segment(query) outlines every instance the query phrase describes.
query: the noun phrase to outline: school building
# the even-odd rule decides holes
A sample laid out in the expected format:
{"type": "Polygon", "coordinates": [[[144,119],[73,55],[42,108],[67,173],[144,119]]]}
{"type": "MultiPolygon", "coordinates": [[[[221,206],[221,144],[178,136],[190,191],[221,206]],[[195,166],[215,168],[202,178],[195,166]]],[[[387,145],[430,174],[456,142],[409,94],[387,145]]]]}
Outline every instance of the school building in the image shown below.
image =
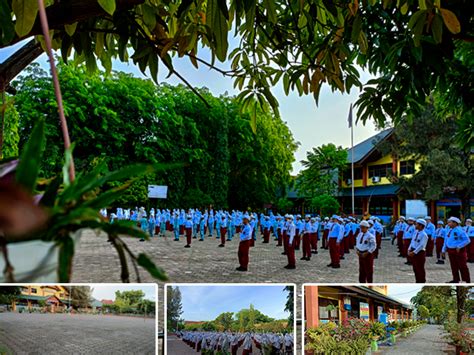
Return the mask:
{"type": "MultiPolygon", "coordinates": [[[[391,139],[394,129],[386,129],[354,146],[353,149],[348,149],[348,166],[339,182],[338,198],[341,205],[341,209],[347,213],[352,210],[352,184],[354,185],[355,207],[355,214],[361,216],[366,213],[380,217],[387,223],[396,220],[401,215],[406,215],[405,200],[401,196],[399,186],[391,182],[390,177],[410,177],[419,170],[419,165],[414,159],[400,159],[390,154],[384,155],[377,147],[383,142],[391,139]],[[352,151],[354,156],[354,181],[352,181],[351,167],[352,151]]],[[[461,200],[454,195],[435,201],[427,201],[428,211],[433,220],[446,218],[452,215],[460,216],[461,206],[461,200]]],[[[474,199],[471,199],[471,209],[474,213],[474,199]]]]}
{"type": "Polygon", "coordinates": [[[69,291],[66,287],[60,286],[44,286],[26,285],[20,287],[20,293],[12,303],[12,310],[15,311],[25,309],[31,310],[35,309],[43,309],[45,306],[49,312],[56,312],[63,311],[69,306],[69,291]]]}
{"type": "Polygon", "coordinates": [[[318,326],[323,323],[332,322],[338,323],[349,318],[357,318],[364,319],[368,321],[377,321],[382,313],[387,314],[389,321],[396,321],[412,319],[412,311],[411,306],[387,295],[387,286],[329,286],[305,286],[304,293],[304,309],[306,325],[306,329],[318,326]]]}

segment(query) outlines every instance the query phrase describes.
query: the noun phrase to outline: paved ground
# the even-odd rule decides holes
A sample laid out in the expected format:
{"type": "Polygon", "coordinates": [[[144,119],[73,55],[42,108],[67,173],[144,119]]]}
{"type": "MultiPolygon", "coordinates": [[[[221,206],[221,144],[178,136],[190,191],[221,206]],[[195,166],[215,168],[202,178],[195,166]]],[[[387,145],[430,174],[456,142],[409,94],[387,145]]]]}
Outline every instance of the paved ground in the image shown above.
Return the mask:
{"type": "Polygon", "coordinates": [[[454,347],[447,344],[446,339],[443,337],[445,333],[443,327],[439,325],[426,325],[416,332],[405,338],[398,337],[395,346],[391,347],[380,347],[380,354],[418,354],[435,355],[454,354],[454,347]]]}
{"type": "Polygon", "coordinates": [[[66,354],[80,354],[84,355],[103,354],[155,354],[156,333],[154,319],[148,319],[128,317],[83,315],[51,314],[36,314],[0,313],[0,343],[4,349],[0,348],[8,354],[53,354],[57,355],[66,354]]]}
{"type": "MultiPolygon", "coordinates": [[[[326,267],[329,262],[328,250],[322,250],[309,261],[299,261],[302,251],[297,251],[297,270],[287,270],[283,268],[287,263],[287,256],[281,255],[282,249],[273,240],[268,244],[262,244],[260,239],[250,251],[250,264],[248,272],[239,272],[234,269],[238,264],[237,254],[238,244],[237,238],[227,243],[225,248],[219,248],[217,239],[207,237],[203,243],[194,238],[190,249],[182,248],[185,244],[184,238],[175,242],[171,236],[163,238],[155,237],[147,242],[140,242],[134,238],[125,240],[134,252],[146,252],[161,267],[167,272],[171,282],[209,282],[213,283],[224,282],[247,283],[251,282],[307,283],[358,283],[358,260],[353,250],[341,263],[341,269],[334,269],[326,267]]],[[[115,251],[104,237],[98,237],[90,232],[84,234],[76,252],[73,278],[73,282],[120,282],[120,273],[119,262],[115,251]]],[[[375,261],[374,283],[413,283],[415,279],[412,267],[404,264],[405,259],[397,257],[398,253],[395,246],[391,245],[389,241],[383,241],[379,259],[375,261]]],[[[445,265],[437,265],[435,257],[427,258],[426,266],[428,283],[449,282],[452,278],[448,261],[445,265]]],[[[153,281],[153,279],[143,270],[142,281],[153,281]]],[[[469,264],[472,276],[474,276],[474,264],[469,264]]]]}

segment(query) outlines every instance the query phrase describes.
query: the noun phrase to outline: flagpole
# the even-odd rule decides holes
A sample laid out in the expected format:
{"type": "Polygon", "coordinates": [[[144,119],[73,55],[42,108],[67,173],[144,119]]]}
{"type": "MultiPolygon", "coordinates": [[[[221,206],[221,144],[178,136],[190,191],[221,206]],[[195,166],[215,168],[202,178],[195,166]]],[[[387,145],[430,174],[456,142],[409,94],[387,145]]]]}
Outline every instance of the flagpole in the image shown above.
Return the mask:
{"type": "Polygon", "coordinates": [[[353,127],[352,106],[352,102],[350,107],[351,131],[351,177],[352,203],[352,216],[355,216],[355,200],[354,181],[354,152],[353,147],[354,149],[353,140],[353,127]]]}

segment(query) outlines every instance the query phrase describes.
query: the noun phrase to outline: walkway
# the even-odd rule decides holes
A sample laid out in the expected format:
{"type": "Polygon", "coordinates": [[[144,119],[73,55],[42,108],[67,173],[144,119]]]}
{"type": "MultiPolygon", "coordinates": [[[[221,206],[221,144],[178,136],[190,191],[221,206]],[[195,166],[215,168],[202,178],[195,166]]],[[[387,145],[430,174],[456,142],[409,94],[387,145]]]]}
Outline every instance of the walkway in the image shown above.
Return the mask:
{"type": "Polygon", "coordinates": [[[426,325],[406,338],[398,337],[394,347],[388,347],[382,346],[378,349],[382,350],[379,353],[384,355],[389,354],[415,354],[420,355],[424,354],[429,355],[443,355],[450,354],[455,349],[449,345],[444,337],[445,333],[442,325],[426,325]]]}

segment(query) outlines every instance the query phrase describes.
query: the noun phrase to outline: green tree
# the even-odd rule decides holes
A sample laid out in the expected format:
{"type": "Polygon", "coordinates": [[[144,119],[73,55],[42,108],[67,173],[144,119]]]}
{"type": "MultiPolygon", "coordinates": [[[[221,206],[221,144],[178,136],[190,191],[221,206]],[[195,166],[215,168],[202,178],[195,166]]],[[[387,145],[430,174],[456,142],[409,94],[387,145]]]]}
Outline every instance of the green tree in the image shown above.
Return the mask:
{"type": "Polygon", "coordinates": [[[288,323],[288,328],[293,328],[294,320],[294,301],[295,303],[294,296],[294,287],[292,286],[287,286],[283,289],[288,293],[287,296],[287,300],[285,306],[285,311],[289,312],[288,323]]]}
{"type": "MultiPolygon", "coordinates": [[[[147,184],[161,184],[169,186],[168,199],[155,207],[203,207],[212,204],[218,208],[231,206],[235,208],[259,207],[273,201],[276,191],[288,183],[296,145],[289,129],[280,119],[262,112],[258,119],[259,135],[252,134],[248,115],[241,114],[236,99],[228,96],[214,97],[206,88],[198,90],[209,104],[209,108],[190,90],[182,86],[161,85],[157,88],[151,81],[139,79],[117,71],[108,76],[103,73],[89,75],[84,69],[60,65],[59,70],[65,108],[70,124],[70,135],[78,148],[74,153],[76,167],[82,170],[97,166],[101,161],[105,161],[110,170],[114,170],[135,162],[181,162],[185,164],[183,168],[148,174],[133,183],[116,204],[132,206],[143,204],[147,199],[147,184]]],[[[34,122],[45,115],[48,143],[42,165],[42,176],[50,178],[62,165],[62,147],[60,130],[57,124],[56,106],[49,76],[37,65],[33,65],[13,84],[17,91],[15,103],[20,116],[21,147],[30,133],[34,122]]],[[[113,181],[108,184],[109,188],[119,187],[123,181],[113,181]]]]}
{"type": "Polygon", "coordinates": [[[234,313],[232,312],[224,312],[219,315],[213,322],[216,326],[218,328],[222,330],[223,331],[229,331],[231,328],[234,321],[234,313]]]}
{"type": "Polygon", "coordinates": [[[418,311],[420,318],[425,319],[429,318],[430,314],[430,312],[428,308],[424,305],[420,305],[417,309],[418,309],[418,311]]]}
{"type": "Polygon", "coordinates": [[[438,115],[432,102],[417,120],[404,119],[395,127],[392,138],[386,142],[381,144],[380,148],[383,152],[392,154],[400,160],[414,160],[420,164],[419,169],[414,175],[408,177],[402,176],[392,176],[392,181],[399,184],[407,197],[416,195],[426,200],[437,200],[448,194],[455,194],[461,199],[462,205],[461,211],[464,218],[470,218],[470,199],[474,192],[473,180],[474,182],[474,159],[470,149],[460,147],[455,138],[459,122],[453,116],[444,118],[443,125],[436,122],[442,119],[438,115]]]}
{"type": "Polygon", "coordinates": [[[75,286],[67,287],[66,285],[66,287],[70,293],[71,305],[75,308],[85,308],[89,307],[92,300],[92,288],[89,286],[75,286]]]}
{"type": "Polygon", "coordinates": [[[422,306],[427,308],[431,317],[435,319],[438,324],[447,320],[450,310],[456,310],[456,301],[454,297],[453,288],[448,286],[425,286],[410,300],[418,309],[422,306]]]}
{"type": "Polygon", "coordinates": [[[21,291],[19,286],[1,286],[0,289],[0,304],[11,304],[12,301],[16,299],[18,295],[20,295],[21,291]]]}
{"type": "Polygon", "coordinates": [[[294,205],[293,201],[292,201],[287,198],[281,197],[276,202],[276,206],[279,211],[284,212],[288,211],[292,209],[294,205]]]}
{"type": "Polygon", "coordinates": [[[173,330],[178,330],[178,325],[181,320],[181,316],[183,312],[182,309],[181,292],[178,286],[174,287],[170,286],[167,289],[167,324],[168,330],[175,331],[173,330]]]}
{"type": "MultiPolygon", "coordinates": [[[[234,79],[235,86],[241,90],[240,98],[256,123],[258,105],[269,103],[274,112],[278,112],[278,103],[270,91],[271,87],[281,83],[285,92],[296,91],[301,95],[312,94],[317,102],[323,84],[343,93],[362,86],[356,64],[377,77],[368,82],[358,102],[360,118],[364,121],[371,117],[383,124],[388,117],[397,120],[408,114],[416,115],[427,97],[435,90],[442,93],[452,91],[454,95],[445,95],[446,106],[453,111],[468,109],[459,116],[469,120],[472,109],[466,99],[472,96],[472,87],[467,86],[468,91],[456,85],[463,73],[472,80],[471,62],[462,61],[463,53],[472,53],[471,0],[426,1],[422,0],[346,0],[337,2],[316,0],[264,1],[183,1],[126,0],[122,1],[71,0],[58,2],[50,1],[46,3],[55,48],[60,48],[63,58],[74,57],[76,63],[85,62],[89,70],[96,70],[98,61],[110,72],[113,58],[117,58],[124,62],[133,61],[144,73],[148,71],[156,82],[160,63],[173,75],[186,79],[172,66],[177,57],[187,57],[194,66],[204,65],[234,79]],[[230,31],[240,41],[239,47],[230,51],[228,38],[230,31]],[[206,61],[197,52],[202,45],[211,50],[211,61],[206,61]],[[230,70],[220,69],[215,60],[232,62],[230,70]],[[460,98],[467,104],[459,106],[460,98]],[[448,74],[454,70],[458,76],[448,74]]],[[[2,2],[2,21],[0,29],[0,47],[6,47],[41,33],[37,6],[22,7],[16,0],[2,2]]],[[[8,82],[25,66],[41,53],[39,46],[31,42],[9,60],[3,71],[2,90],[8,89],[8,82]]]]}
{"type": "Polygon", "coordinates": [[[0,160],[6,158],[17,157],[19,154],[18,145],[20,137],[18,132],[19,120],[19,116],[17,111],[14,105],[14,100],[11,98],[4,95],[4,101],[1,105],[0,114],[0,160]]]}
{"type": "Polygon", "coordinates": [[[135,307],[141,303],[144,300],[145,294],[143,290],[131,290],[127,291],[116,291],[115,293],[116,301],[121,300],[123,300],[133,307],[135,307]]]}
{"type": "Polygon", "coordinates": [[[310,201],[310,206],[318,211],[320,215],[327,216],[336,213],[340,210],[340,205],[338,201],[335,197],[325,194],[313,197],[310,201]]]}
{"type": "Polygon", "coordinates": [[[314,147],[311,151],[307,152],[307,156],[306,160],[301,161],[304,169],[300,173],[296,180],[296,188],[301,195],[306,197],[310,200],[316,196],[323,194],[330,195],[334,195],[338,185],[338,176],[342,175],[347,166],[347,150],[331,143],[318,147],[314,147]]]}

